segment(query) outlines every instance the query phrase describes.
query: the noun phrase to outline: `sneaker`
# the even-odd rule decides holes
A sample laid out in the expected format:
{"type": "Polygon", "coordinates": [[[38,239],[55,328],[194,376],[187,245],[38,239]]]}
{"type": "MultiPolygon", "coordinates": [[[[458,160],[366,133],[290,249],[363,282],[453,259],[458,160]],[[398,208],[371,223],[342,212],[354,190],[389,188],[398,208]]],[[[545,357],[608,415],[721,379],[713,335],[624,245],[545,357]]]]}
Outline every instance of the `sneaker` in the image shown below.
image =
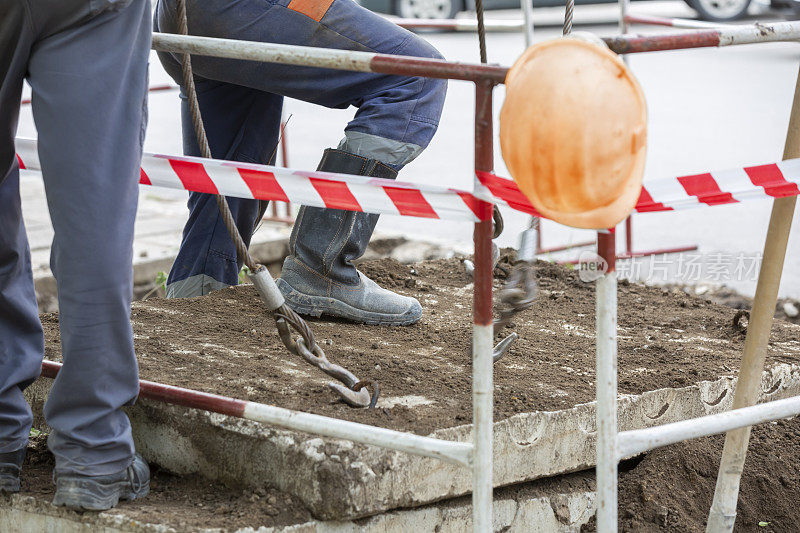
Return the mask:
{"type": "Polygon", "coordinates": [[[0,453],[0,492],[19,492],[20,488],[20,476],[23,463],[26,453],[26,447],[13,452],[0,453]]]}
{"type": "Polygon", "coordinates": [[[75,474],[55,475],[56,491],[53,501],[54,506],[63,506],[76,510],[102,511],[115,507],[120,500],[133,500],[144,497],[149,493],[150,477],[150,471],[148,465],[139,454],[135,454],[133,462],[128,468],[115,474],[99,476],[90,476],[75,474]]]}

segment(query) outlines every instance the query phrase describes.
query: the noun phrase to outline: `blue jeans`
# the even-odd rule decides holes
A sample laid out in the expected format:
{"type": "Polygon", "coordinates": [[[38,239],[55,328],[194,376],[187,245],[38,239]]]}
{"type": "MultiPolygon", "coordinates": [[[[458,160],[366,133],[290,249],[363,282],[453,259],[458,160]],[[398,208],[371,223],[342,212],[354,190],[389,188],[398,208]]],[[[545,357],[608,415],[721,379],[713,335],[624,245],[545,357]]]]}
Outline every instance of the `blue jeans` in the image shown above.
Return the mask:
{"type": "MultiPolygon", "coordinates": [[[[213,157],[267,164],[277,145],[282,98],[286,96],[332,108],[358,107],[354,119],[347,125],[339,149],[386,163],[398,170],[426,148],[438,126],[446,91],[446,80],[303,67],[198,56],[193,56],[193,66],[201,109],[213,157]]],[[[193,35],[435,58],[442,56],[424,40],[348,0],[291,1],[287,0],[188,0],[188,29],[193,35]]],[[[190,217],[184,231],[181,248],[168,278],[168,296],[196,296],[237,283],[240,264],[212,196],[192,193],[189,201],[190,217]]],[[[259,201],[232,199],[228,199],[242,237],[249,242],[259,214],[259,201]]],[[[157,31],[174,32],[177,26],[175,0],[158,0],[154,25],[157,31]]],[[[183,94],[183,134],[185,155],[200,155],[183,94]]],[[[159,57],[168,73],[181,84],[179,56],[161,52],[159,57]]]]}
{"type": "Polygon", "coordinates": [[[22,392],[40,373],[44,344],[31,271],[29,248],[20,206],[18,165],[14,155],[14,140],[23,81],[27,79],[32,89],[32,107],[39,138],[39,154],[49,210],[55,233],[51,251],[51,268],[57,281],[63,367],[54,383],[43,413],[52,431],[49,442],[59,472],[98,475],[117,473],[131,464],[134,448],[129,420],[120,407],[132,404],[138,393],[138,374],[130,321],[132,290],[132,241],[138,194],[138,179],[146,117],[147,68],[150,45],[150,0],[1,0],[0,5],[0,453],[26,446],[33,417],[22,392]]]}

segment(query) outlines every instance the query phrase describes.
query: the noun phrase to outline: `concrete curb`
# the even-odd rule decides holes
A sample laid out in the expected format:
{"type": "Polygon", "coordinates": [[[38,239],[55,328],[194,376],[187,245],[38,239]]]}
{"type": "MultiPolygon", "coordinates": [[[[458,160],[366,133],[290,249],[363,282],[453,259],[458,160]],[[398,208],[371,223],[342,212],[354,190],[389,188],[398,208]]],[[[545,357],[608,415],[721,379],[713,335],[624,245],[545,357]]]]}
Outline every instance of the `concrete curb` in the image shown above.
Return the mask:
{"type": "MultiPolygon", "coordinates": [[[[471,476],[468,470],[434,460],[335,439],[325,439],[306,434],[278,429],[231,417],[141,400],[130,412],[137,448],[150,461],[178,474],[199,473],[207,478],[253,487],[270,485],[299,498],[317,518],[324,520],[345,520],[374,515],[394,509],[418,506],[467,494],[471,488],[471,476]]],[[[586,403],[562,411],[522,413],[496,423],[494,440],[495,486],[503,486],[592,467],[594,463],[594,431],[595,403],[586,403]]],[[[620,430],[648,427],[724,411],[731,407],[736,379],[726,377],[681,388],[670,388],[621,397],[619,408],[620,430]]],[[[800,365],[776,364],[763,374],[762,402],[800,394],[800,365]]],[[[37,417],[37,424],[42,425],[41,410],[50,381],[40,380],[27,391],[37,417]]],[[[471,438],[471,424],[435,431],[432,436],[464,442],[471,438]]]]}
{"type": "MultiPolygon", "coordinates": [[[[0,498],[0,524],[9,531],[41,531],[65,533],[170,533],[178,531],[173,527],[156,523],[143,523],[126,517],[123,509],[99,513],[75,513],[29,496],[13,495],[0,498]]],[[[323,522],[315,521],[283,527],[249,527],[238,529],[237,533],[397,533],[417,532],[456,533],[472,529],[471,504],[464,502],[459,505],[433,504],[422,508],[385,513],[357,523],[351,521],[341,522],[323,522]]],[[[494,503],[493,531],[512,532],[546,531],[557,533],[577,532],[595,513],[595,497],[593,492],[573,492],[526,498],[497,497],[494,503]]],[[[220,533],[221,529],[199,529],[200,533],[220,533]]]]}

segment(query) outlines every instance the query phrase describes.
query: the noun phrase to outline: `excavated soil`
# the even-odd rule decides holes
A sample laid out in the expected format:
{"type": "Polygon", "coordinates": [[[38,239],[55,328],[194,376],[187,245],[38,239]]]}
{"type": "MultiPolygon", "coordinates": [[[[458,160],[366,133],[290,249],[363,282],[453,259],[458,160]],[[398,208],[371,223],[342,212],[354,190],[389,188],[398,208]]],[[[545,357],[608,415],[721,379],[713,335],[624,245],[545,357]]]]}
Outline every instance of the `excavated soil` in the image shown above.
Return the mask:
{"type": "MultiPolygon", "coordinates": [[[[724,440],[723,435],[685,442],[651,452],[632,467],[619,475],[619,522],[621,532],[700,532],[705,530],[705,523],[712,499],[724,440]]],[[[796,532],[800,526],[800,471],[797,466],[800,459],[800,417],[754,427],[741,482],[735,531],[748,532],[796,532]]],[[[593,523],[584,527],[581,531],[596,531],[593,523]]]]}
{"type": "MultiPolygon", "coordinates": [[[[425,435],[437,429],[471,422],[470,346],[472,285],[461,260],[454,258],[404,265],[390,259],[363,262],[360,268],[381,285],[421,300],[426,314],[418,324],[407,327],[368,327],[330,320],[311,320],[315,335],[331,361],[351,369],[361,380],[379,380],[382,395],[376,409],[354,409],[343,404],[326,386],[327,376],[286,351],[277,336],[273,320],[268,316],[252,285],[221,290],[203,298],[175,300],[151,299],[133,304],[133,324],[141,378],[425,435]]],[[[521,337],[495,366],[495,420],[521,412],[562,409],[594,399],[594,285],[580,281],[575,271],[541,261],[536,267],[540,290],[535,306],[517,316],[507,331],[516,331],[521,337]]],[[[619,287],[619,392],[635,394],[659,388],[681,386],[736,373],[745,334],[732,325],[736,310],[689,296],[685,292],[623,283],[619,287]]],[[[769,362],[800,362],[800,326],[776,320],[769,349],[769,362]]],[[[43,315],[48,358],[59,359],[57,314],[43,315]]]]}

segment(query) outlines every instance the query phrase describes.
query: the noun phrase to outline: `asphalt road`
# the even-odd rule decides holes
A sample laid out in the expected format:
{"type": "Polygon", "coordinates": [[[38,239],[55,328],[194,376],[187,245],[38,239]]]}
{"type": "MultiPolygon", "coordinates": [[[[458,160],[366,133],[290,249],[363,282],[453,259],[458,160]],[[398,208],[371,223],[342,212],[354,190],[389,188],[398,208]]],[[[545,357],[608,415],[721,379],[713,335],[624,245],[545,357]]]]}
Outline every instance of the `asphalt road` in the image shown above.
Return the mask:
{"type": "MultiPolygon", "coordinates": [[[[631,56],[631,66],[643,86],[648,101],[649,131],[646,180],[776,161],[781,157],[795,80],[800,62],[800,44],[777,43],[712,49],[650,53],[631,56]]],[[[623,267],[623,272],[651,282],[677,281],[724,283],[746,293],[754,292],[755,266],[762,247],[772,203],[768,200],[672,213],[635,215],[634,248],[643,249],[697,244],[700,252],[681,257],[676,255],[641,261],[632,267],[623,267]]],[[[469,82],[451,81],[441,126],[430,147],[400,175],[403,180],[471,189],[472,178],[474,89],[469,82]]],[[[292,116],[288,129],[291,167],[314,169],[323,149],[337,144],[353,110],[327,110],[290,99],[284,108],[292,116]]],[[[146,150],[163,153],[181,153],[177,93],[152,93],[146,150]]],[[[386,216],[380,221],[378,231],[449,243],[470,249],[472,225],[386,216]]],[[[478,62],[477,35],[470,33],[426,33],[426,37],[449,59],[478,62]]],[[[616,5],[577,7],[574,28],[608,36],[616,33],[616,5]]],[[[780,294],[800,299],[800,214],[796,216],[780,294]]],[[[488,36],[488,60],[509,66],[525,47],[520,33],[493,33],[488,36]]],[[[562,13],[558,8],[535,9],[536,41],[559,36],[562,13]]],[[[544,246],[551,246],[591,239],[593,234],[544,222],[544,246]]],[[[632,12],[691,18],[693,14],[682,2],[634,2],[632,12]]],[[[528,217],[506,209],[506,230],[498,243],[503,246],[514,245],[528,217]]],[[[169,81],[154,55],[151,62],[151,85],[169,81]]],[[[23,113],[19,136],[36,135],[28,109],[23,113]]],[[[489,18],[519,18],[519,12],[489,12],[489,18]]],[[[633,32],[664,32],[672,29],[634,26],[633,32]]],[[[502,86],[495,93],[495,113],[499,113],[503,100],[502,86]]],[[[496,172],[509,175],[496,148],[496,172]]],[[[775,14],[761,13],[753,16],[763,20],[775,19],[775,14]]],[[[180,193],[163,193],[179,199],[180,193]]]]}

